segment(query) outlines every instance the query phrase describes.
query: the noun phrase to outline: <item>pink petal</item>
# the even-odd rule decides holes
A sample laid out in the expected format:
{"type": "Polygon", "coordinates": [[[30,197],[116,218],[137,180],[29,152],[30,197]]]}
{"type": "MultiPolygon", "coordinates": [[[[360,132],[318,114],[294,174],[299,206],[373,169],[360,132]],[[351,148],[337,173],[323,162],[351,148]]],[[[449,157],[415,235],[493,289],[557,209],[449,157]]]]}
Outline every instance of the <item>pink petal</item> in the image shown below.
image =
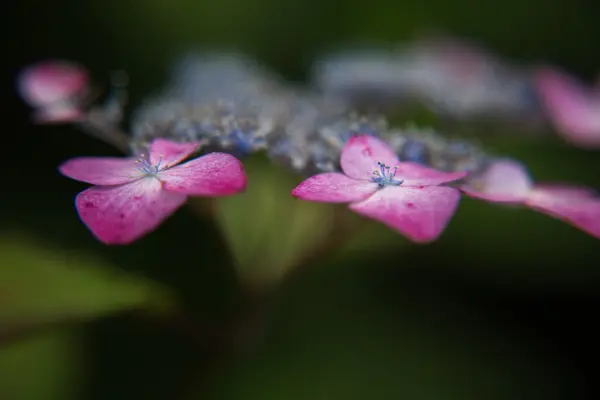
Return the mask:
{"type": "Polygon", "coordinates": [[[292,191],[292,195],[303,200],[312,201],[336,203],[340,203],[360,201],[365,199],[377,191],[378,184],[361,180],[357,180],[340,173],[323,173],[311,177],[305,180],[301,183],[292,191]]]}
{"type": "Polygon", "coordinates": [[[395,179],[403,180],[403,186],[428,186],[437,185],[461,179],[468,175],[467,171],[451,172],[449,173],[430,168],[411,162],[403,162],[399,164],[395,179]]]}
{"type": "Polygon", "coordinates": [[[89,76],[87,70],[80,66],[71,62],[56,60],[49,60],[31,66],[22,71],[18,79],[18,87],[21,97],[32,106],[44,106],[55,103],[64,101],[83,92],[87,89],[89,76]]]}
{"type": "Polygon", "coordinates": [[[554,217],[570,224],[595,237],[600,239],[600,199],[589,197],[573,197],[571,192],[563,196],[552,191],[548,192],[541,189],[535,189],[526,204],[531,208],[547,215],[554,217]]]}
{"type": "Polygon", "coordinates": [[[213,197],[230,195],[242,192],[246,189],[247,184],[247,180],[242,163],[232,155],[224,153],[211,153],[206,155],[169,169],[159,172],[158,176],[163,182],[163,186],[165,190],[196,196],[209,196],[213,197]]]}
{"type": "Polygon", "coordinates": [[[54,106],[37,109],[34,113],[33,118],[34,122],[38,124],[50,124],[73,123],[83,120],[84,114],[82,110],[73,105],[61,105],[59,106],[54,106]]]}
{"type": "Polygon", "coordinates": [[[93,187],[78,194],[75,201],[80,218],[98,240],[110,245],[120,245],[129,244],[157,228],[163,221],[186,201],[187,197],[181,194],[164,191],[159,180],[151,177],[147,177],[127,184],[109,187],[93,187]]]}
{"type": "Polygon", "coordinates": [[[600,146],[600,94],[596,93],[590,88],[586,87],[576,79],[556,69],[546,68],[538,72],[537,83],[541,98],[548,112],[549,116],[559,132],[563,134],[565,139],[575,144],[586,147],[595,147],[600,146]]]}
{"type": "Polygon", "coordinates": [[[479,176],[472,179],[465,185],[461,186],[461,190],[468,196],[494,202],[510,202],[519,203],[525,201],[532,188],[532,182],[524,166],[517,162],[507,159],[503,159],[493,163],[479,176]]]}
{"type": "Polygon", "coordinates": [[[384,163],[388,166],[393,167],[399,164],[398,158],[392,149],[385,143],[379,139],[366,135],[359,135],[351,138],[344,146],[341,153],[341,167],[344,173],[352,178],[364,180],[371,180],[374,171],[379,170],[378,162],[384,163]]]}
{"type": "Polygon", "coordinates": [[[59,171],[64,175],[72,179],[96,185],[118,185],[134,181],[146,175],[137,169],[136,158],[94,157],[80,157],[71,159],[59,166],[59,171]]]}
{"type": "Polygon", "coordinates": [[[582,186],[559,184],[535,184],[535,191],[542,191],[553,196],[568,197],[574,197],[578,198],[582,197],[586,197],[588,198],[597,196],[597,192],[590,188],[582,186]]]}
{"type": "Polygon", "coordinates": [[[412,187],[388,187],[377,192],[363,202],[350,204],[349,208],[358,213],[381,222],[418,243],[424,243],[433,241],[439,236],[448,224],[456,209],[460,198],[460,192],[453,188],[441,186],[427,186],[422,188],[412,187]]]}
{"type": "Polygon", "coordinates": [[[150,144],[150,163],[153,165],[158,165],[160,161],[161,167],[165,168],[174,166],[193,153],[199,146],[199,144],[194,142],[184,143],[179,143],[164,139],[158,138],[150,144]]]}

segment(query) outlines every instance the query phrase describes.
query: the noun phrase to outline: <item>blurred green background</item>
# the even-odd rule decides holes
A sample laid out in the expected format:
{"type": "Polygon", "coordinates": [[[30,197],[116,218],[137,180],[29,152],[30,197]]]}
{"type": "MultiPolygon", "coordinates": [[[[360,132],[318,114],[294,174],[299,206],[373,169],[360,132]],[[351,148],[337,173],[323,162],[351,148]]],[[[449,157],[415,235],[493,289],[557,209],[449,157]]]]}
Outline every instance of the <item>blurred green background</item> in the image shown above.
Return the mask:
{"type": "MultiPolygon", "coordinates": [[[[289,277],[265,299],[268,315],[250,343],[230,354],[220,347],[228,336],[218,330],[248,305],[235,274],[251,279],[277,279],[326,236],[335,207],[292,203],[288,192],[300,178],[273,167],[259,157],[248,162],[250,190],[247,196],[217,202],[217,221],[228,225],[224,243],[215,222],[202,213],[199,201],[179,211],[156,232],[125,248],[106,247],[95,241],[79,221],[73,207],[73,196],[86,186],[59,176],[56,165],[76,155],[118,155],[117,151],[67,126],[36,127],[29,122],[27,109],[9,86],[1,101],[5,117],[0,228],[0,400],[139,399],[564,399],[597,398],[598,390],[594,372],[598,331],[593,321],[599,305],[600,257],[598,242],[567,225],[529,211],[503,208],[466,199],[439,243],[418,247],[372,223],[342,250],[289,277]],[[227,245],[237,250],[235,260],[227,252],[227,245]]],[[[335,44],[406,40],[431,28],[477,40],[499,54],[524,62],[546,61],[560,65],[587,79],[599,70],[600,3],[590,1],[428,1],[242,0],[196,1],[118,0],[92,1],[57,0],[7,4],[5,76],[12,80],[22,66],[44,58],[71,58],[89,67],[98,83],[105,83],[112,69],[125,69],[130,75],[131,106],[162,87],[173,58],[194,44],[210,48],[235,48],[250,54],[292,80],[302,81],[314,57],[335,44]]],[[[528,137],[511,132],[488,138],[483,131],[479,139],[489,150],[522,158],[540,180],[572,181],[600,188],[599,153],[570,148],[554,136],[528,137]]]]}

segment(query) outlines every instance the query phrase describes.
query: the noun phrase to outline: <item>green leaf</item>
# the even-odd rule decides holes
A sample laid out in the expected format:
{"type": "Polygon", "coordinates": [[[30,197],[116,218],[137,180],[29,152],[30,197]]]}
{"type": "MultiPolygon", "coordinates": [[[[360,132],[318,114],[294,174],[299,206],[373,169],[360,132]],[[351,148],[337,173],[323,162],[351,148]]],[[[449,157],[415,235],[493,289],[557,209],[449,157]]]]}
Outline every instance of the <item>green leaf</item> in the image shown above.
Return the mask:
{"type": "Polygon", "coordinates": [[[66,400],[80,398],[79,394],[81,379],[81,370],[80,343],[74,332],[66,330],[52,330],[13,343],[9,346],[2,347],[0,351],[0,398],[4,399],[33,400],[66,400]]]}
{"type": "Polygon", "coordinates": [[[100,260],[78,251],[46,247],[24,236],[17,237],[13,235],[0,236],[0,311],[0,327],[43,324],[58,321],[87,318],[123,310],[163,304],[168,298],[164,290],[152,282],[138,277],[118,273],[100,260]]]}

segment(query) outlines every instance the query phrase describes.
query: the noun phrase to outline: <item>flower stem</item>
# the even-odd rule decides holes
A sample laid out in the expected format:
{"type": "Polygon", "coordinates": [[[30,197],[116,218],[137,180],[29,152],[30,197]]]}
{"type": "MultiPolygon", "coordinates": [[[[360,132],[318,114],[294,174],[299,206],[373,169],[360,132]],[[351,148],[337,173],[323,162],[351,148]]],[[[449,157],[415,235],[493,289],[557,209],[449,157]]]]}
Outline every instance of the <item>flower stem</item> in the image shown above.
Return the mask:
{"type": "Polygon", "coordinates": [[[288,269],[282,278],[280,284],[293,278],[297,273],[306,269],[313,265],[318,264],[327,259],[342,248],[363,229],[367,221],[366,219],[361,219],[356,221],[352,221],[347,209],[340,207],[336,207],[334,211],[334,228],[328,240],[315,250],[299,260],[293,266],[288,269]]]}
{"type": "MultiPolygon", "coordinates": [[[[197,345],[207,358],[200,369],[192,372],[181,389],[181,396],[189,396],[191,391],[195,393],[209,391],[214,380],[234,357],[239,354],[251,351],[261,344],[267,330],[271,309],[274,305],[282,287],[287,281],[294,279],[297,273],[318,264],[338,251],[364,227],[366,219],[354,220],[345,208],[337,207],[334,212],[335,228],[327,241],[320,247],[289,267],[279,280],[263,285],[258,285],[252,279],[248,280],[238,275],[238,285],[239,289],[238,306],[232,317],[221,325],[212,328],[210,333],[206,333],[206,327],[202,328],[196,325],[194,321],[187,321],[179,317],[173,320],[173,328],[179,330],[197,345]]],[[[220,229],[216,225],[217,230],[223,241],[227,240],[220,229]]],[[[211,203],[205,205],[209,211],[211,203]]]]}
{"type": "Polygon", "coordinates": [[[101,140],[113,146],[125,154],[130,153],[130,146],[127,134],[121,131],[113,124],[106,120],[102,111],[98,109],[91,109],[86,115],[85,119],[84,119],[77,124],[81,129],[91,136],[101,140]]]}

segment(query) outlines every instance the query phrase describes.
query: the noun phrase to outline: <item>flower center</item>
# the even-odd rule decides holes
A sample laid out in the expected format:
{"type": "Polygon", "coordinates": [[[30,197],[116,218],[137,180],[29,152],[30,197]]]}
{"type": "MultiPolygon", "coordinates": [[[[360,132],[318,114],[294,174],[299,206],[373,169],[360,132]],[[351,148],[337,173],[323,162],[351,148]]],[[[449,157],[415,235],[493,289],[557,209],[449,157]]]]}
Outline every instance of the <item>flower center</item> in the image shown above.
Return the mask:
{"type": "Polygon", "coordinates": [[[148,175],[153,176],[157,174],[161,170],[166,168],[161,168],[161,164],[164,157],[161,155],[157,164],[153,165],[146,157],[143,153],[135,163],[138,164],[137,169],[141,172],[148,175]]]}
{"type": "Polygon", "coordinates": [[[392,171],[391,167],[384,164],[380,162],[378,162],[379,169],[374,171],[373,174],[372,181],[376,183],[381,187],[387,186],[388,185],[397,186],[401,185],[404,181],[400,180],[393,179],[396,175],[398,167],[396,165],[392,171]]]}

